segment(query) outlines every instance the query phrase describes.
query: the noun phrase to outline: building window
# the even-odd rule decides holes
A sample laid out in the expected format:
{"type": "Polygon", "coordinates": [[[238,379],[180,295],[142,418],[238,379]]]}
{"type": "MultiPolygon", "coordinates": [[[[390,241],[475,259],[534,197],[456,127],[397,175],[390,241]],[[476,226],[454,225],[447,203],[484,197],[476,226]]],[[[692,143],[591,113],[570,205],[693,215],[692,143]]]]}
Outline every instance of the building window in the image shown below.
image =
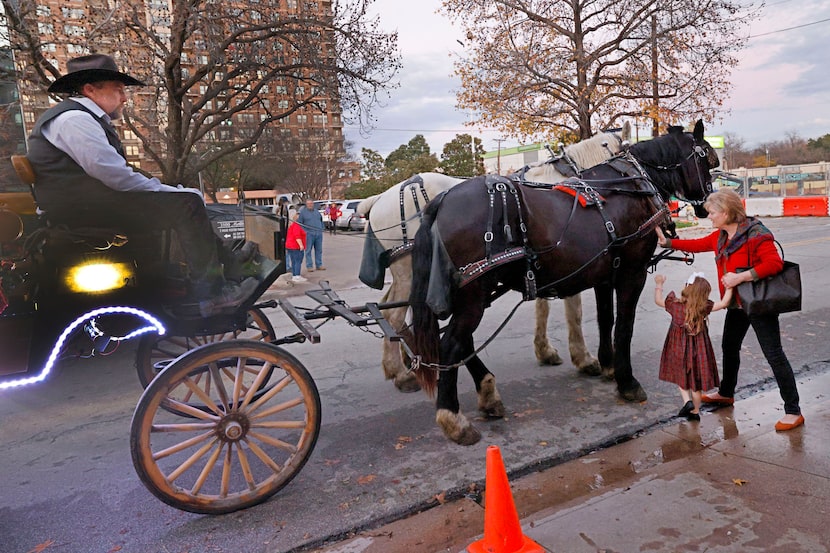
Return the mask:
{"type": "Polygon", "coordinates": [[[54,33],[54,29],[52,23],[44,23],[38,22],[38,30],[39,34],[44,35],[50,35],[54,33]]]}
{"type": "Polygon", "coordinates": [[[135,157],[139,156],[140,152],[140,148],[136,145],[125,145],[124,147],[126,156],[135,157]]]}
{"type": "Polygon", "coordinates": [[[303,125],[307,124],[308,116],[304,114],[298,114],[297,117],[297,123],[303,125]]]}
{"type": "Polygon", "coordinates": [[[38,5],[36,9],[37,16],[42,17],[48,17],[51,15],[51,11],[49,6],[39,5],[38,5]]]}
{"type": "Polygon", "coordinates": [[[328,120],[327,115],[323,114],[314,114],[313,117],[313,123],[316,124],[323,125],[327,124],[328,120]]]}
{"type": "Polygon", "coordinates": [[[281,109],[288,109],[289,105],[289,104],[288,100],[279,100],[278,103],[278,108],[281,109]]]}

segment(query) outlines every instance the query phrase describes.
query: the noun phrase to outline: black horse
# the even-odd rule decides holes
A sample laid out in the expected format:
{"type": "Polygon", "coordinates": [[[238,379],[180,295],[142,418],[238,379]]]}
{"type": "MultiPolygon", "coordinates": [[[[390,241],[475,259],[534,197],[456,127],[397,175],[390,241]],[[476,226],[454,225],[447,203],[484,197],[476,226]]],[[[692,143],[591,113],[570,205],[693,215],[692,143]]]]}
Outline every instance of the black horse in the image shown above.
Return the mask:
{"type": "Polygon", "coordinates": [[[592,287],[596,293],[600,339],[599,360],[608,376],[613,372],[620,395],[628,401],[644,401],[647,396],[632,373],[630,350],[636,306],[646,280],[647,267],[656,247],[655,225],[670,222],[666,203],[672,195],[692,202],[699,215],[706,216],[700,204],[711,190],[711,170],[718,166],[718,156],[704,138],[704,125],[698,121],[692,134],[673,126],[666,135],[631,146],[627,153],[595,167],[553,189],[518,184],[497,176],[477,177],[461,183],[428,205],[413,250],[412,346],[420,365],[416,370],[423,388],[431,394],[438,385],[436,420],[448,438],[465,445],[479,441],[480,434],[459,411],[457,392],[457,369],[465,361],[477,388],[479,409],[489,417],[503,417],[504,408],[495,385],[495,378],[474,353],[473,335],[490,303],[508,290],[521,291],[525,298],[570,296],[592,287]],[[450,317],[441,337],[437,319],[450,317]],[[614,324],[614,291],[617,299],[616,328],[614,324]]]}

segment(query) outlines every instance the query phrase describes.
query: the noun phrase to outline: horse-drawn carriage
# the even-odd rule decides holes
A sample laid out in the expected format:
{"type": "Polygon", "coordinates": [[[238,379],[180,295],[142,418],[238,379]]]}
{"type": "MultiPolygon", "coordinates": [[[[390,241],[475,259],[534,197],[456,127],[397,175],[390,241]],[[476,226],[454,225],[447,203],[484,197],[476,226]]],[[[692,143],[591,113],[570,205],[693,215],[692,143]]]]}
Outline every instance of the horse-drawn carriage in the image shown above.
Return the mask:
{"type": "MultiPolygon", "coordinates": [[[[0,213],[0,391],[44,380],[61,357],[109,354],[120,341],[138,337],[136,367],[144,390],[132,418],[130,443],[134,465],[141,480],[155,496],[175,507],[196,513],[226,513],[260,503],[280,490],[300,471],[315,446],[320,427],[320,400],[316,386],[302,362],[279,346],[293,342],[320,342],[313,320],[341,317],[356,326],[378,325],[388,339],[400,341],[399,329],[381,314],[408,306],[405,300],[349,308],[327,285],[307,293],[318,305],[304,311],[285,300],[256,303],[281,272],[278,262],[258,255],[255,290],[231,312],[212,313],[202,305],[190,305],[178,292],[169,236],[162,232],[148,240],[133,240],[109,229],[64,229],[45,225],[37,218],[33,201],[17,195],[0,213]],[[300,331],[279,339],[261,309],[279,306],[300,331]],[[135,243],[159,243],[150,257],[135,243]],[[37,228],[26,233],[25,223],[37,228]]],[[[638,399],[639,385],[632,375],[628,351],[636,302],[643,285],[645,270],[655,246],[652,228],[667,214],[665,203],[672,193],[700,203],[710,189],[710,173],[717,163],[699,122],[693,134],[677,130],[623,158],[625,175],[611,165],[559,185],[567,190],[521,189],[501,178],[471,179],[428,207],[418,237],[439,229],[450,249],[445,253],[432,237],[416,241],[414,302],[418,371],[444,371],[438,383],[438,423],[449,438],[459,443],[473,443],[479,436],[459,411],[455,387],[457,368],[465,362],[475,378],[481,410],[492,417],[504,412],[492,375],[476,357],[471,333],[492,298],[512,288],[530,297],[530,280],[538,297],[570,296],[593,286],[602,302],[600,359],[603,369],[614,368],[620,394],[638,399]],[[464,282],[462,269],[441,275],[455,280],[441,282],[453,318],[439,342],[436,317],[426,314],[428,276],[434,252],[450,260],[438,268],[479,264],[513,251],[518,244],[522,252],[501,263],[490,263],[477,278],[464,282]],[[517,198],[527,194],[563,213],[553,222],[551,212],[523,220],[528,203],[517,198]],[[578,224],[571,224],[581,198],[588,194],[595,203],[578,224]],[[463,199],[461,213],[473,206],[484,215],[475,219],[454,217],[450,208],[463,199]],[[612,349],[610,293],[617,292],[618,325],[612,349]],[[498,251],[484,246],[499,227],[514,236],[497,235],[498,251]],[[557,236],[531,236],[528,231],[538,227],[553,229],[557,236]],[[462,244],[477,247],[465,260],[457,256],[462,244]],[[464,322],[464,310],[472,305],[476,320],[464,322]],[[561,287],[566,278],[578,282],[561,287]]],[[[18,173],[25,184],[34,185],[34,177],[24,158],[18,160],[18,173]]]]}

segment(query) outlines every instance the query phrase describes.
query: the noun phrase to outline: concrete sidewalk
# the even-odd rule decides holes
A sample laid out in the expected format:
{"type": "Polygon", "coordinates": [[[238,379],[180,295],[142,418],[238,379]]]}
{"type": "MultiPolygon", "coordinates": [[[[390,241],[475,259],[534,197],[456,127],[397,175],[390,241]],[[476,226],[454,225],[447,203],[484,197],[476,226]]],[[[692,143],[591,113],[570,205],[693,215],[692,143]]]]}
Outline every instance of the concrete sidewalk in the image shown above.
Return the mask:
{"type": "MultiPolygon", "coordinates": [[[[678,419],[623,443],[540,472],[512,480],[511,487],[524,534],[552,553],[640,552],[829,552],[830,524],[830,371],[824,362],[801,373],[798,383],[806,426],[785,433],[776,432],[772,426],[782,415],[781,399],[774,384],[752,397],[738,397],[735,406],[704,413],[700,424],[678,419]]],[[[364,531],[348,540],[315,551],[319,553],[423,553],[462,551],[483,532],[484,510],[473,498],[448,503],[380,528],[364,531]]],[[[478,498],[476,489],[469,496],[478,498]]]]}

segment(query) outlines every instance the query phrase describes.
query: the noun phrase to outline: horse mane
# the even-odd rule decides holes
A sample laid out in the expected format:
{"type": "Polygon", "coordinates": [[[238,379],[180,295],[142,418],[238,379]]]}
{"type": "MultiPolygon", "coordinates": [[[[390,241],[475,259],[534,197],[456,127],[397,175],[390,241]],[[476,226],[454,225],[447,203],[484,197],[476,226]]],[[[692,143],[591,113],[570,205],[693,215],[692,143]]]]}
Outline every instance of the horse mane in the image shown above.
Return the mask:
{"type": "MultiPolygon", "coordinates": [[[[597,165],[609,159],[612,155],[622,151],[622,142],[630,140],[630,124],[626,122],[620,133],[610,132],[599,133],[590,138],[565,147],[565,153],[576,165],[580,171],[597,165]]],[[[530,166],[524,177],[528,179],[541,179],[544,183],[546,178],[555,178],[560,181],[562,176],[553,164],[547,160],[530,166]]]]}

